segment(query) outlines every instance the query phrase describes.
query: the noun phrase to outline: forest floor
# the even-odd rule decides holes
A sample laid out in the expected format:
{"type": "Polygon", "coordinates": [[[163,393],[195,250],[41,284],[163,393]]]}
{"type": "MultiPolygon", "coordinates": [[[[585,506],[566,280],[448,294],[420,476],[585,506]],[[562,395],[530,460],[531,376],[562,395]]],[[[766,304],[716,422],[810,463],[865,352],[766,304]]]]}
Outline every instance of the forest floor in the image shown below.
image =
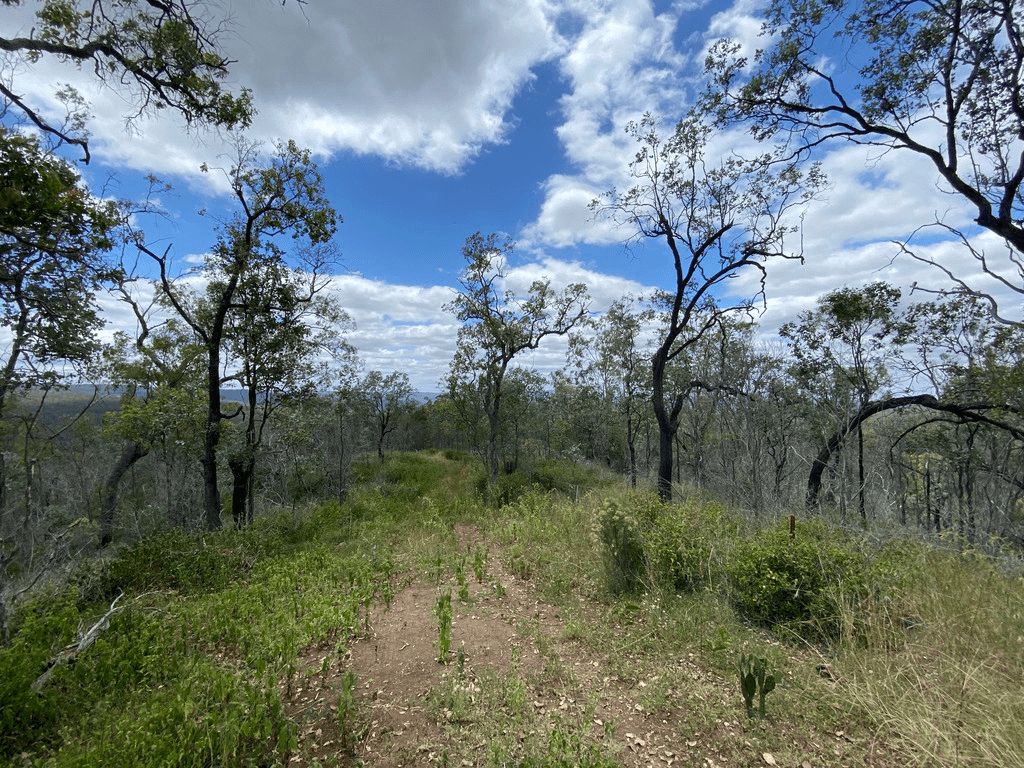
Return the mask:
{"type": "Polygon", "coordinates": [[[627,612],[578,597],[559,607],[542,600],[536,584],[516,570],[498,543],[484,538],[477,528],[462,524],[454,530],[462,552],[483,555],[487,576],[479,582],[470,569],[464,580],[470,599],[461,601],[453,574],[404,573],[389,605],[373,609],[364,635],[336,665],[326,649],[309,649],[300,659],[300,684],[285,691],[289,716],[299,724],[299,747],[290,759],[293,766],[363,765],[384,768],[418,765],[456,766],[619,765],[634,767],[700,766],[704,768],[777,765],[792,768],[828,766],[902,766],[913,762],[851,715],[826,702],[828,689],[843,683],[821,678],[814,653],[783,649],[792,660],[782,672],[778,690],[768,697],[768,719],[747,719],[735,672],[728,675],[726,664],[708,664],[706,649],[659,649],[643,639],[652,635],[627,612]],[[444,664],[439,662],[439,596],[452,595],[451,645],[444,664]]]}

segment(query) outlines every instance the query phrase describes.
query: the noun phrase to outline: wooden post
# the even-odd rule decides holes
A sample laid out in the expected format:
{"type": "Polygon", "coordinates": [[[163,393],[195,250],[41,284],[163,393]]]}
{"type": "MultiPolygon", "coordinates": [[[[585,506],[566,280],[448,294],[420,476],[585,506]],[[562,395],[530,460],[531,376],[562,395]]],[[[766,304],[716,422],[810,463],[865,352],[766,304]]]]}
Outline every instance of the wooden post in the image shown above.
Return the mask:
{"type": "Polygon", "coordinates": [[[795,527],[796,521],[795,514],[791,514],[789,518],[789,523],[790,539],[793,540],[795,539],[795,527]]]}

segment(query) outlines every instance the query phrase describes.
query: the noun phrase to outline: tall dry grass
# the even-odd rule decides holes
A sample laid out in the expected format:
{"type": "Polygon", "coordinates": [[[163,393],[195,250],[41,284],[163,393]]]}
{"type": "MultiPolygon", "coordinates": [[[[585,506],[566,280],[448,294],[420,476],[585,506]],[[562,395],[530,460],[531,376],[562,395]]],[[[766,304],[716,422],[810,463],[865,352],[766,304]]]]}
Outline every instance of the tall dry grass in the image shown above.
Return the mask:
{"type": "Polygon", "coordinates": [[[972,553],[956,554],[931,550],[923,546],[902,547],[899,560],[888,564],[897,581],[891,594],[880,593],[847,620],[848,631],[840,663],[843,675],[834,693],[865,711],[921,765],[1024,767],[1024,578],[1005,573],[998,561],[972,553]]]}

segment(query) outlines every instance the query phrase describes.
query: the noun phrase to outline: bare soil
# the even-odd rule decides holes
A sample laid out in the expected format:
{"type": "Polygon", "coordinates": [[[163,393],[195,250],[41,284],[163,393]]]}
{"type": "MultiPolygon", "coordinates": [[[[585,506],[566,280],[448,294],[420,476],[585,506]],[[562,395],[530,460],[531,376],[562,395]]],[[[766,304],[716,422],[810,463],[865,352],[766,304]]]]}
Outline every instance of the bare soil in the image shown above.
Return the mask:
{"type": "Polygon", "coordinates": [[[468,572],[469,602],[458,601],[455,578],[442,580],[439,588],[422,575],[408,577],[387,608],[380,606],[372,611],[368,631],[337,661],[328,649],[309,649],[286,697],[287,712],[299,723],[299,743],[289,766],[365,765],[380,768],[419,765],[468,767],[493,764],[500,757],[510,766],[549,743],[556,732],[577,734],[582,748],[597,744],[604,755],[629,768],[683,766],[707,768],[775,765],[802,768],[825,766],[903,766],[907,761],[874,735],[855,729],[797,722],[747,721],[736,679],[706,667],[694,653],[667,662],[659,669],[640,663],[632,666],[633,650],[625,644],[593,659],[587,645],[569,631],[558,608],[538,599],[533,583],[506,570],[500,547],[469,526],[455,529],[462,548],[482,548],[489,553],[487,577],[481,584],[468,572]],[[452,642],[446,665],[438,662],[438,621],[434,612],[439,591],[452,590],[452,642]],[[346,740],[339,722],[339,696],[347,673],[355,674],[355,711],[349,718],[346,740]]]}

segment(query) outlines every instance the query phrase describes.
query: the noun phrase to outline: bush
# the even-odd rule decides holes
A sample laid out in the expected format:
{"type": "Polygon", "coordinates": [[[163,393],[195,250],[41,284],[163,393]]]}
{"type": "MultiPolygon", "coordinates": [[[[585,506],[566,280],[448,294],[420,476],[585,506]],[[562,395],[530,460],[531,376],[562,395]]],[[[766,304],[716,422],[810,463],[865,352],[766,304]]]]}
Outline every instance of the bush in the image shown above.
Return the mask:
{"type": "Polygon", "coordinates": [[[172,589],[192,592],[222,589],[250,568],[257,555],[262,554],[259,536],[227,531],[211,534],[186,533],[176,529],[143,540],[122,551],[119,557],[108,564],[100,592],[106,598],[113,597],[122,592],[140,592],[162,589],[172,589]]]}
{"type": "Polygon", "coordinates": [[[535,462],[530,472],[530,478],[533,483],[546,491],[555,491],[572,496],[584,489],[595,487],[599,484],[596,473],[590,468],[574,461],[563,459],[542,459],[535,462]]]}
{"type": "Polygon", "coordinates": [[[484,479],[484,499],[491,507],[500,508],[515,503],[524,494],[532,488],[532,484],[529,478],[523,473],[517,471],[510,474],[499,475],[498,479],[492,484],[487,484],[486,477],[484,479]]]}
{"type": "Polygon", "coordinates": [[[693,499],[683,506],[665,506],[654,519],[646,540],[647,559],[653,576],[660,586],[679,592],[694,593],[710,587],[719,581],[722,570],[721,560],[715,556],[716,550],[715,542],[716,534],[722,533],[724,516],[722,508],[716,503],[693,499]]]}
{"type": "Polygon", "coordinates": [[[790,539],[788,525],[758,532],[752,539],[737,544],[731,554],[727,568],[730,581],[732,602],[741,615],[749,621],[768,627],[785,626],[809,630],[812,635],[833,640],[839,636],[845,607],[850,602],[859,602],[866,593],[864,581],[865,563],[862,556],[829,541],[828,531],[823,525],[808,522],[801,525],[794,539],[790,539]]]}
{"type": "Polygon", "coordinates": [[[614,498],[606,500],[596,512],[594,533],[600,544],[606,567],[607,586],[612,593],[616,594],[636,591],[643,587],[648,571],[648,563],[645,550],[645,530],[649,530],[665,508],[653,494],[634,492],[621,499],[614,498]]]}

